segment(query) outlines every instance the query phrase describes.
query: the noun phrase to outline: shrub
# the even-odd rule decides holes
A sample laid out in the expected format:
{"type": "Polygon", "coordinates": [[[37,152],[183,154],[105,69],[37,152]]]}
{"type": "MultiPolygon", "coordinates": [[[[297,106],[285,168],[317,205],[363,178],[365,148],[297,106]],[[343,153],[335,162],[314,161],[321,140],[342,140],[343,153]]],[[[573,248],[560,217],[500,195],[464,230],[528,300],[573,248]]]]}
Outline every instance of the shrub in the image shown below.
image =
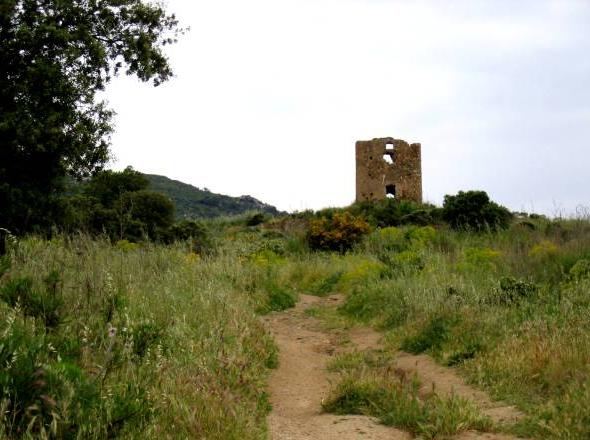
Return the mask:
{"type": "Polygon", "coordinates": [[[452,329],[458,322],[458,318],[454,316],[438,315],[431,318],[427,324],[417,335],[405,338],[402,342],[401,349],[414,354],[422,353],[428,350],[432,350],[437,351],[441,349],[443,343],[447,340],[452,329]]]}
{"type": "Polygon", "coordinates": [[[372,253],[379,254],[385,252],[395,251],[398,252],[405,250],[409,247],[410,243],[406,238],[404,231],[398,227],[390,226],[389,227],[381,228],[376,230],[370,234],[367,240],[367,250],[372,253]]]}
{"type": "Polygon", "coordinates": [[[339,289],[346,291],[351,291],[354,287],[366,285],[367,280],[376,279],[383,275],[387,268],[382,262],[376,260],[353,256],[349,260],[353,265],[353,267],[342,274],[338,284],[339,289]]]}
{"type": "Polygon", "coordinates": [[[324,278],[320,279],[311,285],[309,290],[312,293],[319,296],[323,296],[333,292],[340,281],[343,274],[343,271],[337,271],[324,278]]]}
{"type": "Polygon", "coordinates": [[[391,259],[392,266],[402,271],[412,271],[416,270],[418,271],[422,270],[425,266],[424,260],[420,254],[415,251],[407,250],[393,255],[391,259]]]}
{"type": "Polygon", "coordinates": [[[13,316],[2,330],[4,335],[0,350],[0,400],[4,414],[0,414],[0,420],[4,433],[10,438],[20,438],[26,433],[25,438],[76,438],[82,424],[86,422],[92,411],[100,410],[102,405],[98,388],[99,382],[90,378],[81,368],[67,361],[56,359],[51,354],[50,344],[45,335],[35,335],[33,326],[26,325],[24,321],[13,316]]]}
{"type": "Polygon", "coordinates": [[[393,328],[402,325],[407,321],[410,314],[410,305],[403,289],[393,286],[375,282],[365,287],[356,289],[352,294],[348,296],[346,302],[339,308],[342,312],[359,320],[368,321],[375,317],[380,318],[382,327],[387,328],[393,328]]]}
{"type": "Polygon", "coordinates": [[[133,328],[131,332],[133,344],[133,352],[139,357],[144,357],[148,351],[150,349],[158,343],[164,334],[164,327],[156,323],[147,321],[139,324],[133,328]]]}
{"type": "Polygon", "coordinates": [[[137,250],[139,246],[138,245],[137,243],[132,243],[125,239],[116,242],[115,245],[117,248],[123,252],[129,252],[137,250]]]}
{"type": "Polygon", "coordinates": [[[409,224],[415,221],[421,224],[426,221],[430,225],[429,210],[424,208],[424,205],[420,205],[410,201],[391,199],[385,199],[380,201],[360,202],[353,205],[349,208],[351,213],[361,216],[366,219],[373,225],[379,227],[397,226],[403,224],[409,224]]]}
{"type": "Polygon", "coordinates": [[[407,224],[422,226],[433,225],[436,221],[432,214],[432,210],[420,209],[405,215],[400,219],[400,224],[409,225],[407,224]]]}
{"type": "Polygon", "coordinates": [[[490,271],[496,269],[502,257],[502,252],[488,248],[467,248],[461,261],[457,263],[456,268],[460,271],[464,271],[468,272],[473,271],[490,271]]]}
{"type": "Polygon", "coordinates": [[[580,259],[573,265],[569,271],[569,275],[570,279],[575,280],[580,280],[590,278],[590,260],[586,259],[580,259]]]}
{"type": "Polygon", "coordinates": [[[200,222],[188,220],[183,220],[176,223],[170,228],[170,240],[188,240],[191,244],[191,251],[197,254],[208,254],[212,252],[215,247],[209,230],[200,222]]]}
{"type": "Polygon", "coordinates": [[[249,255],[250,261],[256,266],[264,268],[268,268],[274,265],[282,263],[285,259],[272,250],[268,249],[262,249],[249,255]]]}
{"type": "Polygon", "coordinates": [[[137,240],[141,240],[146,234],[149,238],[159,240],[165,237],[165,232],[173,225],[175,206],[171,199],[162,193],[146,190],[125,193],[122,197],[120,201],[122,211],[128,212],[130,217],[127,234],[130,238],[137,240]],[[144,234],[138,236],[138,228],[144,234]]]}
{"type": "Polygon", "coordinates": [[[349,250],[356,244],[360,242],[365,235],[369,232],[370,228],[366,221],[347,212],[342,213],[335,213],[330,217],[321,217],[310,221],[308,236],[309,245],[312,250],[329,250],[343,252],[349,250]]]}
{"type": "Polygon", "coordinates": [[[58,273],[53,271],[45,279],[45,291],[36,291],[33,287],[33,280],[27,277],[14,279],[7,282],[0,290],[0,298],[5,302],[12,307],[20,306],[25,315],[41,319],[46,328],[53,328],[57,326],[61,323],[63,317],[61,311],[63,304],[63,300],[59,286],[60,282],[58,273]]]}
{"type": "Polygon", "coordinates": [[[281,311],[295,306],[297,301],[295,295],[285,288],[280,286],[272,280],[268,280],[265,284],[264,289],[266,292],[266,297],[264,303],[256,309],[260,313],[267,313],[273,311],[281,311]]]}
{"type": "Polygon", "coordinates": [[[534,246],[529,253],[529,256],[535,258],[543,260],[544,259],[550,259],[556,256],[559,252],[559,248],[553,243],[549,241],[544,240],[534,246]]]}
{"type": "Polygon", "coordinates": [[[500,290],[496,299],[499,302],[503,304],[508,304],[517,302],[525,298],[527,298],[537,293],[538,287],[533,283],[527,282],[522,280],[518,280],[512,277],[503,277],[500,281],[500,290]]]}
{"type": "Polygon", "coordinates": [[[414,245],[422,246],[432,242],[435,238],[437,234],[435,228],[431,226],[423,226],[421,227],[410,227],[406,233],[406,237],[410,240],[410,242],[414,245]]]}
{"type": "Polygon", "coordinates": [[[265,222],[267,218],[267,216],[263,213],[253,213],[255,214],[249,215],[246,219],[246,223],[245,221],[246,226],[256,226],[261,224],[265,222]]]}
{"type": "Polygon", "coordinates": [[[456,196],[446,195],[444,199],[442,217],[454,229],[479,231],[505,229],[509,226],[512,219],[512,215],[508,209],[495,203],[490,200],[486,192],[482,191],[460,191],[456,196]]]}

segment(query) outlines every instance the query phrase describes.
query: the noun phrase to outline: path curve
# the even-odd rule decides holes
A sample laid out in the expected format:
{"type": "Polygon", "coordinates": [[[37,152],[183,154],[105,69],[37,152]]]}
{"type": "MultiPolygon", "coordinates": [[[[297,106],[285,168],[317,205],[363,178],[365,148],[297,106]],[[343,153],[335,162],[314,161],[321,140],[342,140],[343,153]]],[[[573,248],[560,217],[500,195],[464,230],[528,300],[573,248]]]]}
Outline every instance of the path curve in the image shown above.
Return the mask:
{"type": "MultiPolygon", "coordinates": [[[[409,440],[413,437],[406,432],[379,424],[376,418],[354,415],[338,416],[321,413],[322,400],[328,396],[331,386],[337,384],[338,376],[327,371],[326,366],[333,354],[341,350],[341,333],[325,331],[317,319],[304,313],[311,307],[322,305],[332,307],[340,305],[344,300],[343,295],[332,295],[326,298],[300,294],[300,300],[292,310],[267,315],[265,321],[279,348],[279,367],[272,372],[269,382],[270,401],[273,409],[268,417],[269,434],[270,440],[351,440],[355,439],[376,440],[409,440]]],[[[393,362],[398,374],[417,375],[422,384],[421,391],[425,395],[433,390],[442,395],[455,394],[470,400],[496,423],[513,422],[525,416],[514,407],[492,401],[487,394],[468,385],[452,369],[438,365],[433,359],[426,355],[412,355],[400,352],[393,362]]],[[[346,335],[354,348],[361,351],[382,349],[382,334],[368,327],[355,327],[347,331],[346,335]]],[[[517,440],[514,436],[497,433],[484,433],[469,431],[453,436],[453,440],[517,440]]]]}
{"type": "Polygon", "coordinates": [[[335,382],[337,378],[326,371],[326,365],[337,346],[336,336],[322,331],[317,319],[305,315],[306,309],[319,303],[322,299],[317,297],[301,295],[301,300],[294,309],[270,315],[266,321],[279,347],[279,366],[271,375],[269,385],[270,399],[273,409],[268,418],[269,432],[271,440],[351,440],[355,439],[376,440],[408,440],[412,437],[405,432],[379,424],[374,418],[362,416],[339,416],[321,413],[321,401],[328,396],[332,378],[335,382]]]}

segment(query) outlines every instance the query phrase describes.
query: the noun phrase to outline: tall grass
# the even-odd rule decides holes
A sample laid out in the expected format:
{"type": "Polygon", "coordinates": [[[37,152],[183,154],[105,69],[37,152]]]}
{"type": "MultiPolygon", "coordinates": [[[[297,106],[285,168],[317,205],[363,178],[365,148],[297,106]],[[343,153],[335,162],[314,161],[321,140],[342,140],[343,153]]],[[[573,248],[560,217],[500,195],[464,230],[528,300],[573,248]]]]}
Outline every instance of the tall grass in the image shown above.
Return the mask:
{"type": "MultiPolygon", "coordinates": [[[[590,337],[590,221],[529,219],[502,232],[472,233],[413,226],[377,229],[347,254],[308,251],[301,219],[277,221],[251,226],[244,218],[210,222],[215,250],[199,256],[188,243],[169,246],[110,242],[81,235],[57,237],[49,241],[29,236],[11,247],[9,258],[0,262],[0,424],[8,437],[127,438],[190,438],[257,439],[266,437],[265,417],[269,409],[265,388],[268,371],[278,363],[276,349],[257,315],[293,306],[299,292],[325,295],[336,292],[347,295],[334,325],[355,321],[384,330],[389,349],[428,353],[440,362],[458,369],[470,382],[523,409],[529,417],[511,430],[534,438],[583,439],[590,437],[590,337]]],[[[369,395],[353,411],[369,412],[421,435],[434,436],[462,430],[452,426],[490,427],[466,402],[433,398],[419,401],[411,386],[352,374],[335,391],[332,410],[341,411],[339,396],[369,395]],[[407,406],[392,408],[391,395],[407,406]]],[[[342,360],[341,366],[361,365],[370,370],[383,366],[364,355],[342,360]]]]}
{"type": "Polygon", "coordinates": [[[235,253],[228,251],[211,258],[195,256],[182,246],[113,246],[109,242],[81,235],[71,237],[63,236],[47,241],[32,237],[22,240],[11,252],[9,269],[0,283],[4,301],[0,301],[0,359],[3,363],[0,379],[2,390],[0,423],[8,436],[92,438],[265,438],[264,418],[269,408],[264,389],[268,368],[276,364],[276,350],[271,339],[255,315],[252,301],[247,292],[256,290],[260,276],[256,267],[236,264],[235,253]],[[42,314],[24,313],[25,293],[15,291],[15,282],[30,283],[29,296],[34,297],[46,289],[47,275],[58,274],[55,287],[60,298],[59,323],[51,328],[42,323],[42,314]],[[11,304],[5,300],[10,294],[17,299],[11,304]]]}
{"type": "MultiPolygon", "coordinates": [[[[527,419],[512,429],[519,433],[541,438],[584,439],[590,437],[588,389],[590,384],[590,222],[580,220],[550,221],[542,219],[524,226],[517,224],[507,231],[479,234],[453,231],[442,228],[420,240],[413,239],[417,229],[413,227],[377,230],[353,256],[342,257],[368,261],[376,258],[383,263],[376,276],[368,271],[352,284],[335,286],[348,295],[339,312],[349,318],[374,325],[386,331],[391,347],[417,353],[428,353],[445,365],[457,367],[469,381],[489,391],[497,398],[516,404],[528,414],[527,419]]],[[[332,267],[343,271],[341,263],[332,267]]],[[[347,273],[345,269],[340,278],[346,279],[347,273]]]]}

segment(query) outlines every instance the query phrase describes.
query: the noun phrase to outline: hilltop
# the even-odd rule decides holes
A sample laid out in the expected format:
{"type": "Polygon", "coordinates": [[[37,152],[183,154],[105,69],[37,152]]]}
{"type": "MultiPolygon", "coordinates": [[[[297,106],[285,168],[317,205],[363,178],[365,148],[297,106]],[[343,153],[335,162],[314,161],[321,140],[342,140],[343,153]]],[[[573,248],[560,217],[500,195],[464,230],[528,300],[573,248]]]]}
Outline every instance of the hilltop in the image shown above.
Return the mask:
{"type": "Polygon", "coordinates": [[[214,193],[206,189],[201,189],[186,183],[171,179],[165,176],[149,174],[143,174],[149,180],[151,189],[165,194],[173,200],[176,206],[176,216],[181,219],[202,218],[211,218],[219,216],[234,215],[238,215],[250,211],[260,211],[273,215],[277,215],[281,213],[276,207],[262,202],[253,197],[247,195],[235,197],[214,193]]]}

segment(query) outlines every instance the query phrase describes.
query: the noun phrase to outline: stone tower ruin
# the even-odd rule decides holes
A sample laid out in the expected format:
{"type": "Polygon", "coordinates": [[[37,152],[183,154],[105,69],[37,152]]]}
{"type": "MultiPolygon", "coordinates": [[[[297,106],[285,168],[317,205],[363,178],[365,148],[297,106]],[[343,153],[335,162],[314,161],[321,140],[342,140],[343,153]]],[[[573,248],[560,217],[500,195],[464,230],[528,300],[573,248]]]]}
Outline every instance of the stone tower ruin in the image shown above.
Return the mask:
{"type": "Polygon", "coordinates": [[[417,143],[409,144],[402,140],[391,138],[378,138],[368,141],[356,141],[356,201],[374,201],[390,197],[422,203],[421,149],[421,144],[417,143]]]}

